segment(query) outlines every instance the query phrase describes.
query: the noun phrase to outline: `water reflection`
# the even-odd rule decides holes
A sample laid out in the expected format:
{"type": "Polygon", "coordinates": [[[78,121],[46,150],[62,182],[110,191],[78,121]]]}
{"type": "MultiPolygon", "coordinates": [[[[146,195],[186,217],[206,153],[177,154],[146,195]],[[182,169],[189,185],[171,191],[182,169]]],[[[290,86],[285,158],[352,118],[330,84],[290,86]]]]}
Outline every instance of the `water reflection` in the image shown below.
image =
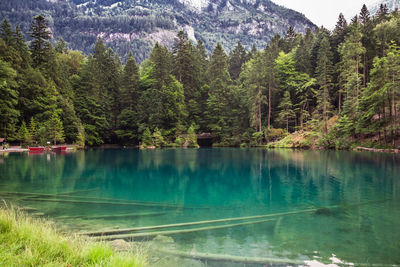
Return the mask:
{"type": "Polygon", "coordinates": [[[24,200],[30,206],[35,205],[50,216],[79,228],[91,228],[109,226],[140,226],[265,214],[339,205],[336,209],[321,209],[317,212],[278,217],[273,222],[227,229],[174,236],[179,248],[186,250],[266,257],[271,256],[311,259],[316,255],[326,261],[334,254],[349,262],[400,263],[400,221],[400,207],[398,198],[400,165],[399,155],[332,151],[305,151],[246,149],[215,149],[111,150],[91,150],[64,154],[58,153],[38,155],[22,154],[12,154],[2,157],[4,163],[0,165],[0,191],[25,192],[37,192],[49,194],[76,192],[73,196],[78,196],[145,201],[174,204],[179,208],[166,207],[94,205],[90,203],[32,201],[24,200]],[[153,213],[167,213],[160,216],[111,220],[87,219],[112,214],[153,213]],[[202,209],[187,209],[183,207],[202,207],[202,209]],[[76,191],[90,190],[82,194],[76,191]]]}

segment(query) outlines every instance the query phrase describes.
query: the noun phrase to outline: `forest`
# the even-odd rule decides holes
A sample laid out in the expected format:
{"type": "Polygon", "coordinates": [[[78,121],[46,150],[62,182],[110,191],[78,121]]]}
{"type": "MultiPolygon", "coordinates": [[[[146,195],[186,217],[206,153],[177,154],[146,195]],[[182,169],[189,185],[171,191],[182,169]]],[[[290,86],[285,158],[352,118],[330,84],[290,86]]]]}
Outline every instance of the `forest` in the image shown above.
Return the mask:
{"type": "Polygon", "coordinates": [[[138,65],[131,52],[124,66],[117,54],[99,38],[91,55],[85,56],[82,52],[69,49],[63,39],[53,40],[45,18],[40,15],[34,17],[28,34],[32,40],[28,43],[21,29],[4,20],[0,28],[0,136],[22,145],[65,142],[91,146],[106,144],[136,145],[161,147],[170,146],[195,145],[196,133],[211,133],[214,146],[255,146],[264,145],[314,147],[344,149],[360,144],[371,147],[395,147],[399,138],[400,70],[400,14],[397,10],[391,13],[383,4],[373,17],[364,4],[360,13],[348,23],[341,13],[333,32],[321,27],[302,35],[290,28],[285,36],[276,35],[262,51],[254,48],[247,52],[240,43],[227,54],[219,43],[209,56],[202,42],[192,43],[182,31],[178,32],[172,49],[155,43],[148,59],[138,65]]]}

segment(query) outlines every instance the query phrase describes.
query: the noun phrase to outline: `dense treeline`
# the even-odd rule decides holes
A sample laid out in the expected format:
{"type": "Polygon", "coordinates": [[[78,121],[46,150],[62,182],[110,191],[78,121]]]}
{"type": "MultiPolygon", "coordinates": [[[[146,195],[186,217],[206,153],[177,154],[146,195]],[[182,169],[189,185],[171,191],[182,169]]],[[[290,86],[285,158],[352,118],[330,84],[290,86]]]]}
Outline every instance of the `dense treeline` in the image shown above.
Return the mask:
{"type": "Polygon", "coordinates": [[[31,41],[28,46],[18,25],[14,30],[5,19],[1,25],[0,48],[0,117],[0,136],[23,143],[54,141],[96,145],[104,143],[141,144],[145,146],[196,145],[195,133],[211,132],[214,144],[235,146],[263,144],[280,139],[291,132],[312,132],[321,146],[343,148],[361,140],[371,141],[371,145],[394,145],[399,134],[400,66],[400,14],[396,11],[390,14],[383,4],[376,15],[372,17],[364,4],[360,13],[348,24],[341,14],[333,33],[321,27],[314,32],[310,30],[304,35],[296,34],[291,27],[284,38],[277,34],[262,52],[252,48],[248,53],[240,43],[227,55],[219,43],[209,57],[202,42],[193,45],[182,31],[178,33],[172,50],[157,43],[148,58],[139,67],[131,53],[125,65],[121,63],[119,56],[98,39],[93,54],[86,57],[80,52],[68,49],[61,38],[53,48],[50,42],[51,35],[42,16],[35,16],[30,31],[31,41]]]}

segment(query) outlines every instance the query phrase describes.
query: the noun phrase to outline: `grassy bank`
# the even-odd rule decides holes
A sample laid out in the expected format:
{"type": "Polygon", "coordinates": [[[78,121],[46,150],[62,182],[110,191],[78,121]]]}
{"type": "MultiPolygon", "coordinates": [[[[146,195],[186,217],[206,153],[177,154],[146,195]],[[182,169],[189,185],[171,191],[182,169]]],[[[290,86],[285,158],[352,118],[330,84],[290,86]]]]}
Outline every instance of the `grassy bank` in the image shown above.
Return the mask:
{"type": "Polygon", "coordinates": [[[63,234],[57,231],[51,222],[41,219],[33,219],[22,213],[9,208],[0,208],[0,266],[146,266],[146,255],[138,250],[133,253],[114,251],[111,246],[105,243],[98,243],[90,242],[82,238],[63,234]]]}

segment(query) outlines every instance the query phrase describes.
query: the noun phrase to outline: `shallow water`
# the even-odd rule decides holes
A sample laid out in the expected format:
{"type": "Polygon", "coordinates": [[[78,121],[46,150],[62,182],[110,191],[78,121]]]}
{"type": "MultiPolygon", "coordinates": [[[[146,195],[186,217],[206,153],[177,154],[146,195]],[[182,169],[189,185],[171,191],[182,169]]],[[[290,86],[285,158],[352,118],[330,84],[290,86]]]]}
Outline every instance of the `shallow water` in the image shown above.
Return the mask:
{"type": "MultiPolygon", "coordinates": [[[[326,263],[332,262],[332,255],[344,262],[375,264],[400,264],[400,159],[399,155],[358,152],[270,150],[256,149],[214,149],[181,149],[147,150],[125,149],[92,150],[63,154],[22,154],[16,153],[0,154],[0,196],[21,206],[33,207],[56,221],[60,226],[80,230],[92,230],[117,227],[121,228],[280,213],[295,211],[305,212],[270,217],[268,222],[222,229],[173,235],[177,249],[192,252],[205,252],[243,256],[283,258],[298,260],[315,260],[326,263]],[[66,196],[10,194],[5,192],[32,192],[46,194],[70,193],[66,196]],[[119,214],[129,214],[129,216],[108,217],[119,214]]],[[[209,224],[181,228],[213,226],[209,224]]]]}

